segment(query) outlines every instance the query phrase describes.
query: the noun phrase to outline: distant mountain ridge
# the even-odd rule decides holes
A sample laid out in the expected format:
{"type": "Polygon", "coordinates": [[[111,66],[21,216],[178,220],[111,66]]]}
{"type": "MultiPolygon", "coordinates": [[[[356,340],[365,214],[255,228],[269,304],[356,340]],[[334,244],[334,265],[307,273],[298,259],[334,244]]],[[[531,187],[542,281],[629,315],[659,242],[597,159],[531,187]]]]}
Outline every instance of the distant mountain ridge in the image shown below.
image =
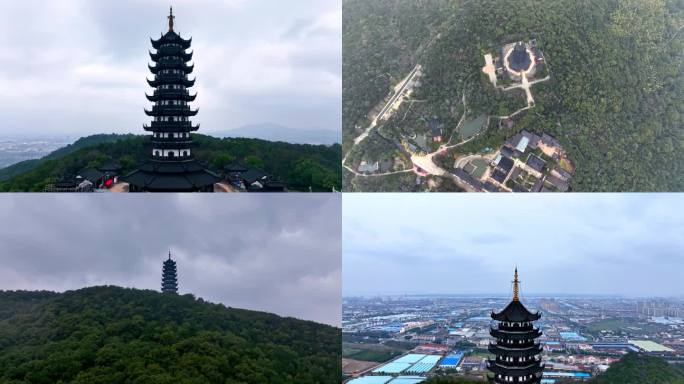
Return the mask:
{"type": "Polygon", "coordinates": [[[63,383],[84,384],[127,383],[232,383],[329,384],[338,383],[341,375],[341,332],[338,328],[309,321],[281,317],[268,313],[231,308],[207,302],[191,295],[171,295],[152,291],[107,286],[87,288],[63,293],[41,292],[0,292],[0,383],[63,383]]]}
{"type": "Polygon", "coordinates": [[[272,141],[279,141],[298,144],[333,145],[331,144],[341,143],[341,133],[333,130],[313,129],[315,130],[289,128],[276,124],[260,124],[246,125],[235,129],[210,132],[206,133],[216,137],[231,137],[254,138],[272,141]]]}

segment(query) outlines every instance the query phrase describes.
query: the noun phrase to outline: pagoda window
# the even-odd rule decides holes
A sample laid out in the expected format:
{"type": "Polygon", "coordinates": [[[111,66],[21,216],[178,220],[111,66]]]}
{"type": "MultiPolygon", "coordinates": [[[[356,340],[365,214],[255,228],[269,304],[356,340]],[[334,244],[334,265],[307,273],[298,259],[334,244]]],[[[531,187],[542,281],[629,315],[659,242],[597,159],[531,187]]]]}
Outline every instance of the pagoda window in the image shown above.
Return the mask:
{"type": "Polygon", "coordinates": [[[188,152],[187,150],[183,152],[183,156],[186,156],[186,158],[189,154],[189,150],[188,152]]]}
{"type": "Polygon", "coordinates": [[[160,152],[158,151],[159,150],[155,151],[155,156],[159,157],[160,156],[160,152]]]}

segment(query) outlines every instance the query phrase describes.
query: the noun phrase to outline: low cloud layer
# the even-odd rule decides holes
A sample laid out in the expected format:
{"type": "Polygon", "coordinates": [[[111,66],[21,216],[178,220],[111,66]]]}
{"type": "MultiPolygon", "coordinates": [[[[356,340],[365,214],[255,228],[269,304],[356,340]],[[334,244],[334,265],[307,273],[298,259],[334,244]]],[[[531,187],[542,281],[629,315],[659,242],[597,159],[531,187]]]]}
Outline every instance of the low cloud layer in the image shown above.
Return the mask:
{"type": "MultiPolygon", "coordinates": [[[[143,93],[150,91],[145,81],[148,71],[150,37],[158,38],[167,29],[168,1],[150,0],[95,1],[89,0],[40,0],[6,1],[0,1],[0,112],[4,118],[0,134],[84,134],[115,132],[143,133],[142,126],[148,119],[142,111],[148,105],[143,93]]],[[[341,2],[337,0],[302,0],[294,2],[231,0],[175,0],[173,4],[176,17],[176,30],[186,38],[193,37],[194,60],[196,68],[198,98],[195,105],[201,109],[197,119],[205,133],[235,128],[243,125],[270,122],[295,128],[341,130],[341,2]]]]}
{"type": "Polygon", "coordinates": [[[235,307],[265,311],[339,326],[341,313],[341,240],[340,195],[289,195],[275,196],[239,194],[231,197],[207,195],[114,196],[92,196],[6,195],[0,196],[0,215],[5,223],[0,230],[0,290],[51,290],[62,291],[96,285],[112,285],[159,290],[162,264],[170,249],[178,264],[180,293],[192,293],[207,300],[235,307]]]}
{"type": "Polygon", "coordinates": [[[509,294],[514,266],[520,267],[524,291],[530,294],[588,294],[644,296],[679,296],[684,292],[684,281],[681,276],[684,265],[684,222],[679,207],[684,206],[684,196],[677,194],[618,194],[508,195],[448,194],[406,195],[347,195],[344,200],[343,229],[344,295],[433,293],[442,294],[509,294]]]}

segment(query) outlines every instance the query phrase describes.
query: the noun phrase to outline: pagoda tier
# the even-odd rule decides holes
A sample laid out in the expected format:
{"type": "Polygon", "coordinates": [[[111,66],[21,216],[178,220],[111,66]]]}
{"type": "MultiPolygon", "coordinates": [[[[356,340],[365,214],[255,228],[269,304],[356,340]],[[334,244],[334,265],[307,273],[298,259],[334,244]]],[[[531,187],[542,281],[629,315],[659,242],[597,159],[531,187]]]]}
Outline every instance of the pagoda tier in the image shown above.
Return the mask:
{"type": "Polygon", "coordinates": [[[171,259],[171,255],[169,251],[169,258],[163,263],[162,278],[161,290],[165,293],[177,293],[178,288],[177,279],[177,273],[176,262],[171,259]]]}
{"type": "Polygon", "coordinates": [[[190,95],[188,91],[179,90],[171,89],[162,89],[154,91],[153,95],[146,95],[147,99],[152,102],[157,102],[162,100],[167,101],[178,100],[186,102],[191,102],[196,99],[197,95],[190,95]]]}
{"type": "Polygon", "coordinates": [[[161,134],[164,133],[168,133],[181,132],[181,133],[197,131],[200,127],[200,125],[193,126],[189,121],[184,122],[184,124],[175,124],[172,122],[157,121],[153,121],[150,126],[144,124],[144,130],[161,134]]]}
{"type": "Polygon", "coordinates": [[[181,122],[186,121],[181,119],[179,120],[173,120],[179,117],[192,117],[196,116],[199,110],[191,110],[189,106],[183,101],[170,100],[169,103],[177,103],[177,105],[164,105],[165,101],[157,102],[157,105],[153,106],[152,110],[145,110],[146,115],[153,117],[162,117],[167,116],[171,118],[167,121],[174,122],[181,122]]]}
{"type": "Polygon", "coordinates": [[[170,28],[170,33],[161,36],[161,38],[157,40],[151,39],[151,44],[154,49],[160,49],[163,45],[176,44],[180,45],[184,49],[189,49],[191,46],[192,38],[186,40],[182,38],[177,34],[170,28]]]}
{"type": "Polygon", "coordinates": [[[147,65],[155,78],[146,82],[155,89],[152,95],[146,94],[146,98],[153,103],[152,108],[144,111],[146,115],[153,118],[149,125],[144,125],[144,130],[152,133],[148,145],[151,156],[150,161],[124,178],[130,185],[130,191],[189,192],[195,191],[212,192],[214,186],[220,179],[217,175],[205,169],[194,159],[193,150],[196,146],[190,133],[199,130],[199,125],[193,125],[190,119],[198,114],[198,110],[192,110],[188,103],[195,100],[197,95],[191,95],[187,89],[195,85],[195,80],[187,77],[194,71],[194,65],[188,64],[194,54],[186,51],[191,48],[191,39],[185,40],[173,30],[175,18],[171,10],[169,18],[169,31],[158,40],[151,40],[155,52],[149,53],[155,65],[147,65]]]}
{"type": "Polygon", "coordinates": [[[180,70],[183,74],[187,75],[193,73],[194,69],[194,65],[188,65],[183,62],[179,60],[171,63],[163,63],[153,66],[148,63],[148,67],[151,73],[155,75],[162,71],[169,70],[180,70]]]}
{"type": "Polygon", "coordinates": [[[179,89],[183,90],[190,87],[194,86],[195,82],[195,79],[189,80],[186,75],[180,74],[157,74],[154,80],[147,80],[148,84],[153,88],[166,89],[179,89]],[[182,88],[171,88],[174,87],[180,87],[182,88]],[[168,88],[164,88],[165,85],[168,88]]]}
{"type": "Polygon", "coordinates": [[[526,309],[519,299],[519,286],[518,273],[516,267],[514,283],[514,298],[500,313],[492,312],[491,318],[499,323],[490,329],[490,334],[494,339],[487,349],[496,357],[487,361],[487,368],[495,375],[489,379],[493,383],[516,383],[529,384],[541,382],[544,366],[541,361],[542,346],[537,340],[542,334],[539,328],[534,327],[533,322],[539,320],[541,316],[538,312],[533,313],[526,309]]]}
{"type": "Polygon", "coordinates": [[[193,52],[186,53],[184,49],[180,47],[166,45],[159,48],[156,53],[150,52],[149,53],[151,60],[154,62],[162,65],[168,62],[169,63],[177,62],[177,60],[181,60],[185,62],[192,60],[193,52]]]}

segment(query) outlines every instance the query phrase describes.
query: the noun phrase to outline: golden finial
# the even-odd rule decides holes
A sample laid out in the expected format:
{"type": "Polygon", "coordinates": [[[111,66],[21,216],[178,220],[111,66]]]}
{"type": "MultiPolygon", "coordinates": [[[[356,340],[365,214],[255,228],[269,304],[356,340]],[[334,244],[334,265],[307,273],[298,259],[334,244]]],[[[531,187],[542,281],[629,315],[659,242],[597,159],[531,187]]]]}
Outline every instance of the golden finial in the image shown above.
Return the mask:
{"type": "Polygon", "coordinates": [[[518,278],[518,271],[516,266],[515,270],[514,279],[513,284],[514,282],[513,293],[513,301],[519,301],[519,284],[520,282],[518,278]]]}
{"type": "Polygon", "coordinates": [[[169,31],[173,31],[174,26],[174,22],[175,16],[173,16],[173,10],[171,5],[170,10],[170,14],[168,18],[169,20],[169,31]]]}

